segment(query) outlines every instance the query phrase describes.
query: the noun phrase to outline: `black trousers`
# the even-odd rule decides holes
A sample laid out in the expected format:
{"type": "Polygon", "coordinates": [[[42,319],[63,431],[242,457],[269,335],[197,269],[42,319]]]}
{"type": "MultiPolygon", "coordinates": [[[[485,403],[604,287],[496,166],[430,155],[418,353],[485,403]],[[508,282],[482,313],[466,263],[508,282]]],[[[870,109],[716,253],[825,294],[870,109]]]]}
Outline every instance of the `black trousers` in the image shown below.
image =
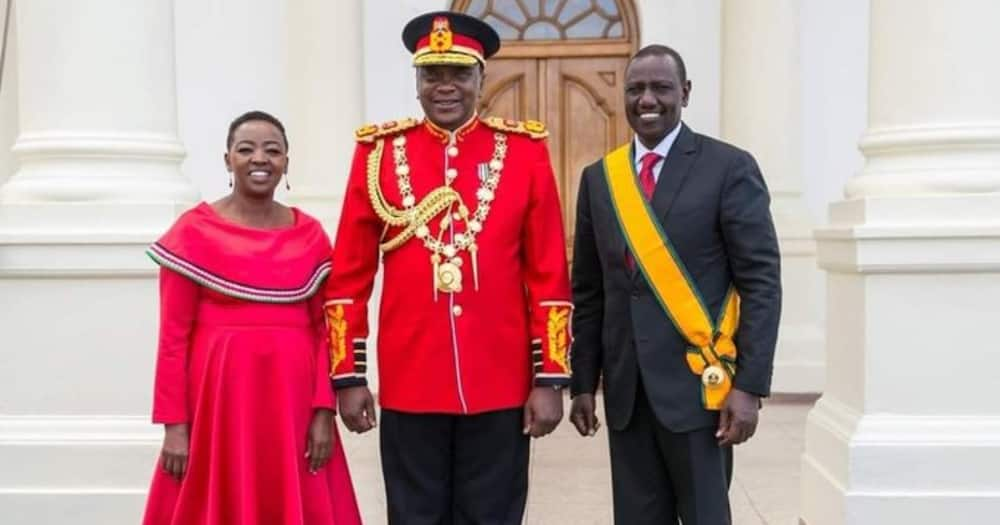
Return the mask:
{"type": "Polygon", "coordinates": [[[715,436],[716,428],[711,427],[685,433],[673,433],[661,425],[653,413],[641,383],[637,388],[636,403],[631,420],[623,431],[609,430],[615,523],[620,525],[677,524],[679,518],[684,525],[732,525],[728,494],[732,473],[732,447],[718,447],[715,436]]]}
{"type": "Polygon", "coordinates": [[[380,443],[388,509],[388,524],[393,525],[513,525],[521,523],[527,497],[530,438],[522,434],[522,408],[471,415],[414,414],[382,409],[381,415],[380,443]]]}

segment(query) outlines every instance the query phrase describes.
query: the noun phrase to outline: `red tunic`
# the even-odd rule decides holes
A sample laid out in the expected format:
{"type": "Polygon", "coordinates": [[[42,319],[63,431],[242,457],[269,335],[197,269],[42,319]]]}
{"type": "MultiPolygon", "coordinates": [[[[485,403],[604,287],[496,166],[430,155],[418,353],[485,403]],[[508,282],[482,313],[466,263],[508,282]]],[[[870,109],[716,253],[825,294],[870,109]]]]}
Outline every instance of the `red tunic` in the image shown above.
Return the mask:
{"type": "MultiPolygon", "coordinates": [[[[382,256],[384,275],[378,337],[379,400],[383,407],[404,412],[466,414],[520,407],[525,403],[532,386],[568,384],[569,320],[571,305],[560,203],[548,152],[539,134],[527,133],[521,123],[475,120],[454,133],[455,156],[448,155],[449,135],[428,122],[389,123],[358,138],[333,255],[333,270],[325,291],[327,318],[335,364],[334,383],[337,388],[366,384],[367,305],[380,259],[379,243],[399,233],[400,228],[387,228],[372,202],[367,179],[369,156],[380,139],[385,142],[377,181],[389,205],[402,209],[405,204],[397,176],[393,139],[403,135],[413,194],[418,202],[431,191],[444,185],[446,170],[457,169],[452,185],[471,212],[477,209],[477,192],[495,154],[496,133],[505,138],[507,149],[491,208],[478,236],[478,291],[473,280],[474,262],[468,251],[460,251],[463,288],[459,293],[435,293],[431,252],[420,238],[413,238],[382,256]]],[[[441,235],[445,243],[468,231],[468,223],[457,221],[441,235]]],[[[444,211],[427,224],[436,237],[444,211]]]]}
{"type": "Polygon", "coordinates": [[[329,462],[317,475],[310,475],[305,457],[308,427],[315,407],[333,408],[334,397],[329,378],[330,362],[323,324],[320,287],[329,270],[329,242],[318,222],[295,209],[295,225],[271,231],[247,227],[225,220],[204,202],[181,216],[168,233],[150,248],[149,254],[160,266],[160,334],[154,394],[153,422],[190,424],[189,460],[185,477],[179,483],[157,465],[149,495],[144,521],[146,525],[219,524],[357,524],[361,521],[339,437],[329,462]]]}

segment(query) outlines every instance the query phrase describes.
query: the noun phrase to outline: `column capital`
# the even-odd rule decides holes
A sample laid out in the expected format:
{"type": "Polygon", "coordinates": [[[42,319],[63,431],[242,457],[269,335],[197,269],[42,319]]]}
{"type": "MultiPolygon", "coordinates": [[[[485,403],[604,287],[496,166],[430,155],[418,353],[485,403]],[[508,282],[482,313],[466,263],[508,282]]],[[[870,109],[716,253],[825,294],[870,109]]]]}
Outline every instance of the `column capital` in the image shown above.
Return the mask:
{"type": "Polygon", "coordinates": [[[179,210],[196,201],[199,194],[179,169],[185,153],[177,133],[174,50],[173,2],[166,0],[121,3],[113,0],[95,0],[82,3],[53,0],[34,0],[17,4],[18,93],[19,135],[12,150],[18,161],[18,170],[0,189],[0,242],[7,243],[7,249],[41,240],[75,238],[84,243],[140,234],[151,240],[169,226],[179,210]]]}
{"type": "Polygon", "coordinates": [[[996,35],[995,22],[1000,16],[1000,4],[986,0],[958,0],[954,2],[882,0],[871,4],[869,107],[869,129],[859,143],[867,161],[862,175],[850,181],[846,189],[847,198],[1000,192],[1000,99],[996,95],[1000,85],[1000,68],[989,67],[995,60],[995,50],[1000,41],[996,35]]]}
{"type": "Polygon", "coordinates": [[[995,121],[963,122],[870,128],[860,142],[860,148],[867,159],[863,174],[848,181],[845,193],[848,199],[867,197],[942,194],[987,193],[1000,191],[1000,120],[995,121]]]}

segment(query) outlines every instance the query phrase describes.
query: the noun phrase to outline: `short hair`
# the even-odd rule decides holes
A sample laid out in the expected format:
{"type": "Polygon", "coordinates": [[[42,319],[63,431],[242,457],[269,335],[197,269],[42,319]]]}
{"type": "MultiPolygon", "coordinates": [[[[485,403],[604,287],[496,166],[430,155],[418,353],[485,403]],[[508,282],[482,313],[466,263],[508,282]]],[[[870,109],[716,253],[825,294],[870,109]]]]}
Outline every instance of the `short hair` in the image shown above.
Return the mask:
{"type": "Polygon", "coordinates": [[[243,124],[252,121],[262,121],[267,122],[275,126],[281,133],[286,151],[289,149],[289,145],[285,129],[282,123],[277,118],[270,114],[263,111],[256,110],[245,113],[239,116],[230,123],[226,141],[226,149],[228,150],[232,147],[234,140],[234,134],[236,129],[243,124]]]}
{"type": "Polygon", "coordinates": [[[687,82],[686,67],[684,61],[680,54],[674,49],[664,45],[658,44],[651,44],[642,48],[630,58],[629,65],[636,60],[644,57],[655,56],[663,57],[668,56],[672,58],[675,62],[680,80],[682,84],[687,82]]]}

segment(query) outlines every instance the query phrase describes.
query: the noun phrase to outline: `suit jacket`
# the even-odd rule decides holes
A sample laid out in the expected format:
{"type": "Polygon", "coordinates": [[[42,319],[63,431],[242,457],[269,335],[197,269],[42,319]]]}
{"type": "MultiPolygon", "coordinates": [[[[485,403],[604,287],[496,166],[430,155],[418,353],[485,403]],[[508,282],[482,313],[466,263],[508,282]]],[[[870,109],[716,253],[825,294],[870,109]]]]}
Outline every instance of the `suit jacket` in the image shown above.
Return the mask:
{"type": "MultiPolygon", "coordinates": [[[[735,285],[741,298],[740,324],[735,337],[738,353],[735,388],[764,397],[769,394],[781,304],[780,254],[769,206],[769,193],[758,166],[750,154],[731,145],[693,132],[684,123],[660,171],[651,207],[701,293],[712,317],[717,318],[730,283],[735,285]]],[[[613,208],[600,160],[583,170],[578,200],[572,280],[575,309],[573,319],[572,394],[594,393],[602,374],[607,422],[614,430],[623,430],[631,418],[639,376],[647,397],[659,421],[672,432],[686,432],[717,424],[718,413],[703,409],[699,377],[692,373],[684,360],[687,344],[660,306],[641,273],[626,266],[627,245],[613,208]]]]}

